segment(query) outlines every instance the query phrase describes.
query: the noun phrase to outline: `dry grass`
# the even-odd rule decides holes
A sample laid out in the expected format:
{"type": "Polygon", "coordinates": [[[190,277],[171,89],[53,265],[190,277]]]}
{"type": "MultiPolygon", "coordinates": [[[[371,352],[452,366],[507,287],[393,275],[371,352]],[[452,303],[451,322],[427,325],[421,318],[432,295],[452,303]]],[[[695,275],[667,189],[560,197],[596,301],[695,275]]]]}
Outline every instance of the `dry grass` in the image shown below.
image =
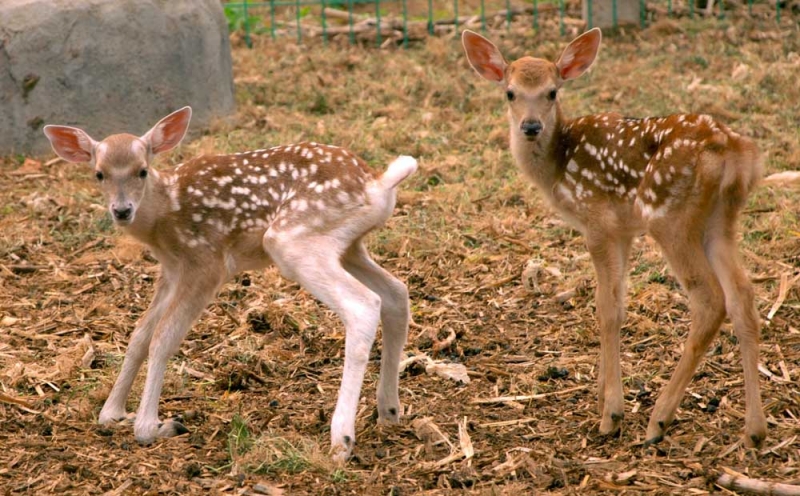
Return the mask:
{"type": "MultiPolygon", "coordinates": [[[[262,490],[290,494],[502,494],[598,492],[707,493],[723,467],[756,477],[787,481],[800,479],[799,401],[800,361],[800,240],[797,189],[762,188],[753,196],[742,221],[744,259],[754,279],[762,318],[763,398],[771,429],[763,451],[747,450],[739,445],[744,410],[738,346],[727,323],[692,383],[667,439],[655,449],[641,447],[648,414],[680,355],[689,320],[686,300],[651,241],[643,237],[635,247],[622,349],[627,418],[619,438],[600,438],[595,403],[597,341],[593,312],[593,272],[580,237],[557,218],[517,173],[508,154],[502,95],[470,71],[455,39],[432,39],[407,51],[259,43],[254,50],[237,49],[234,54],[239,112],[233,120],[204,133],[161,162],[164,168],[200,151],[227,152],[307,139],[347,146],[380,169],[398,153],[419,156],[422,169],[404,185],[395,217],[369,241],[380,262],[409,283],[415,322],[406,351],[465,365],[472,382],[462,385],[425,371],[424,363],[409,365],[400,382],[407,419],[398,427],[377,426],[373,417],[380,345],[374,350],[358,417],[356,457],[343,470],[327,463],[328,427],[343,362],[343,331],[334,315],[273,270],[245,275],[226,285],[187,338],[168,370],[160,414],[182,416],[191,433],[147,447],[136,446],[130,427],[116,430],[95,426],[98,410],[117,372],[131,330],[149,302],[158,267],[146,253],[114,232],[87,170],[59,162],[22,162],[25,157],[7,157],[0,167],[0,461],[0,485],[7,494],[197,494],[262,490]],[[472,399],[537,394],[533,399],[476,405],[472,399]],[[444,339],[452,331],[453,345],[434,354],[432,334],[444,339]],[[768,321],[783,286],[785,299],[768,321]]],[[[678,111],[712,112],[757,141],[767,154],[767,173],[800,168],[800,38],[795,18],[777,30],[767,20],[661,23],[648,31],[608,36],[595,70],[564,91],[564,107],[571,116],[610,109],[637,116],[678,111]]],[[[492,34],[511,58],[529,52],[554,57],[566,41],[515,29],[492,34]]]]}

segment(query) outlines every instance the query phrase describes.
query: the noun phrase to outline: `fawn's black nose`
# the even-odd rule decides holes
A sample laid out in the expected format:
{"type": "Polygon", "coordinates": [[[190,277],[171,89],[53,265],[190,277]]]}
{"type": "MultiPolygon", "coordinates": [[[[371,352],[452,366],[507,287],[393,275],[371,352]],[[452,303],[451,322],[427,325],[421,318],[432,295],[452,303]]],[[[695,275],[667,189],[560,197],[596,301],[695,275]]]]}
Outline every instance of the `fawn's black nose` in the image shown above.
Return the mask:
{"type": "Polygon", "coordinates": [[[541,122],[537,121],[529,121],[527,120],[522,122],[521,129],[524,134],[529,137],[533,137],[539,135],[543,129],[541,122]]]}
{"type": "Polygon", "coordinates": [[[128,207],[118,208],[113,208],[113,213],[116,220],[124,221],[130,219],[132,212],[132,208],[128,207]]]}

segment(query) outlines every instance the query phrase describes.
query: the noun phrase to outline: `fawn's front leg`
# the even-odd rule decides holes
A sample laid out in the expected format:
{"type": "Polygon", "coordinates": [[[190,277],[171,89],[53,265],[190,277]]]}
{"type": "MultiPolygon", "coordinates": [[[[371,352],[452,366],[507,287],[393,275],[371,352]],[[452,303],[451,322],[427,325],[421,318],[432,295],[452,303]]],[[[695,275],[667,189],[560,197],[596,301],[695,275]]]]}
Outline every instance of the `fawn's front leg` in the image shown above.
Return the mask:
{"type": "Polygon", "coordinates": [[[163,316],[173,297],[175,287],[169,273],[162,269],[162,273],[157,283],[154,295],[149,307],[131,335],[120,373],[99,415],[98,422],[104,426],[126,418],[126,401],[138,371],[147,355],[154,329],[163,316]]]}
{"type": "Polygon", "coordinates": [[[625,318],[625,301],[627,262],[632,238],[608,236],[604,233],[590,233],[587,237],[587,243],[597,275],[596,300],[596,313],[600,334],[600,354],[598,380],[598,405],[601,416],[600,433],[605,435],[614,433],[618,431],[624,415],[624,402],[621,378],[620,351],[620,330],[625,318]]]}
{"type": "Polygon", "coordinates": [[[146,382],[134,424],[134,432],[136,440],[144,445],[154,441],[156,437],[169,437],[185,432],[185,427],[176,421],[172,420],[161,423],[158,417],[158,405],[168,359],[178,350],[181,342],[193,323],[214,296],[223,280],[218,274],[195,270],[190,274],[186,274],[178,279],[170,301],[155,329],[149,348],[149,357],[146,382]]]}

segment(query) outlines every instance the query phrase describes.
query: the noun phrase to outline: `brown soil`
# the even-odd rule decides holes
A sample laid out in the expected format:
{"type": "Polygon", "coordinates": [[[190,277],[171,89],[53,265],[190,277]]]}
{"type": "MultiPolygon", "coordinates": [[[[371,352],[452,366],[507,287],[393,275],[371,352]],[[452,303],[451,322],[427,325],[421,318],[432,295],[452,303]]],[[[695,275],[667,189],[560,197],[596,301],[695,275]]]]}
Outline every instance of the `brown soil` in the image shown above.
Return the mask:
{"type": "MultiPolygon", "coordinates": [[[[114,232],[88,169],[48,158],[8,157],[0,161],[0,490],[4,494],[366,494],[695,493],[715,492],[717,476],[728,469],[758,478],[788,482],[800,480],[800,283],[800,195],[789,186],[761,187],[752,197],[741,222],[743,259],[753,279],[762,320],[761,381],[770,431],[763,449],[748,450],[740,444],[744,409],[739,347],[727,322],[691,384],[667,438],[655,447],[643,448],[644,430],[653,404],[679,359],[690,321],[686,298],[649,238],[638,240],[632,257],[627,321],[621,333],[626,417],[619,437],[599,437],[595,397],[598,343],[593,312],[594,275],[580,236],[557,218],[516,171],[508,153],[502,93],[468,69],[458,41],[447,36],[416,44],[407,51],[256,40],[255,49],[234,49],[238,115],[201,134],[159,163],[166,168],[195,153],[236,151],[307,139],[347,146],[381,170],[398,153],[420,158],[420,171],[403,185],[395,217],[369,240],[377,259],[410,285],[414,321],[406,353],[467,367],[469,385],[427,372],[423,361],[408,366],[400,381],[406,420],[398,427],[377,426],[373,415],[380,345],[374,349],[358,417],[355,457],[342,469],[327,462],[328,430],[343,363],[343,329],[333,314],[274,270],[242,275],[224,287],[170,362],[160,408],[162,417],[182,416],[191,433],[146,447],[136,445],[129,425],[114,429],[96,426],[98,411],[118,371],[130,332],[150,301],[159,266],[141,248],[114,232]],[[522,399],[475,403],[500,396],[529,396],[522,399]],[[453,333],[452,344],[436,350],[453,333]]],[[[563,107],[572,116],[608,109],[639,116],[685,111],[711,113],[753,138],[767,154],[767,173],[800,168],[800,33],[795,19],[786,15],[780,28],[769,18],[660,22],[650,29],[607,36],[595,69],[563,91],[563,107]]],[[[567,42],[551,33],[533,36],[523,24],[491,34],[511,59],[527,52],[554,58],[567,42]]],[[[128,407],[135,410],[142,383],[140,376],[128,407]]]]}

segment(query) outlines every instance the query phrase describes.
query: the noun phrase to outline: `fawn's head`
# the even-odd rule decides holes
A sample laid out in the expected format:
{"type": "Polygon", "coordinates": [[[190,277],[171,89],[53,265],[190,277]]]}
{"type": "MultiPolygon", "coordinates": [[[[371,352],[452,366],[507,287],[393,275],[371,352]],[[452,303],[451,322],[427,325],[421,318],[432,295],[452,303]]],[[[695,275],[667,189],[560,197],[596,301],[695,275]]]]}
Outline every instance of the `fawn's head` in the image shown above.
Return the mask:
{"type": "Polygon", "coordinates": [[[508,64],[494,43],[478,34],[466,29],[462,35],[462,41],[469,62],[478,74],[486,79],[499,84],[505,91],[509,107],[509,118],[513,133],[517,132],[530,141],[535,141],[539,135],[547,130],[551,130],[556,121],[558,91],[566,81],[578,77],[591,66],[599,50],[601,39],[601,32],[597,27],[572,40],[555,63],[542,59],[525,56],[508,64]]]}
{"type": "Polygon", "coordinates": [[[115,222],[120,225],[128,225],[133,222],[137,210],[148,188],[151,161],[155,155],[169,150],[178,145],[185,135],[191,116],[191,107],[185,107],[162,119],[144,135],[139,137],[128,134],[118,134],[112,135],[99,142],[94,140],[83,130],[67,126],[49,125],[44,127],[44,132],[57,155],[68,162],[90,164],[108,203],[108,207],[115,222]]]}

